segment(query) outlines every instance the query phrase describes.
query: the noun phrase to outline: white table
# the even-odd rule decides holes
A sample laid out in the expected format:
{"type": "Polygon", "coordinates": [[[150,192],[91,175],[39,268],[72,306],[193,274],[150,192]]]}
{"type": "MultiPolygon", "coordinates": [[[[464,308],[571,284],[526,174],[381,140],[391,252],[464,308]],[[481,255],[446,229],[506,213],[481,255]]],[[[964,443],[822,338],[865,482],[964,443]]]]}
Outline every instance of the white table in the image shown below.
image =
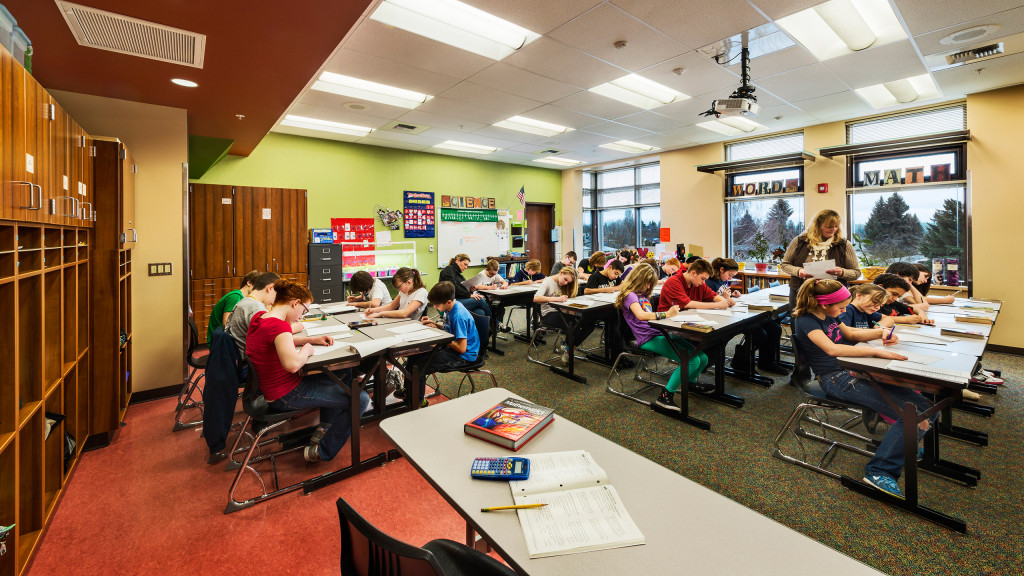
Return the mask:
{"type": "Polygon", "coordinates": [[[380,429],[453,507],[519,574],[552,575],[700,574],[705,575],[839,575],[881,574],[873,569],[683,477],[556,414],[554,421],[515,455],[528,457],[533,453],[586,449],[607,472],[626,508],[646,538],[646,545],[530,560],[516,513],[480,513],[480,507],[514,503],[507,483],[470,479],[469,470],[473,457],[509,455],[510,451],[464,434],[463,424],[513,394],[506,389],[490,389],[382,421],[380,429]]]}

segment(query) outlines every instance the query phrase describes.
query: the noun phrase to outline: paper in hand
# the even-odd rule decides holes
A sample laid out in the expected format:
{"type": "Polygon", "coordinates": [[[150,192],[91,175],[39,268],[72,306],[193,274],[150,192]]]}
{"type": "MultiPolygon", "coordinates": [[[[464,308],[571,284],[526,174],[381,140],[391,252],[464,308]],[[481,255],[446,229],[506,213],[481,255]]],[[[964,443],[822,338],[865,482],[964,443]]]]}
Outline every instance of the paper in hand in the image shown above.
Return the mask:
{"type": "Polygon", "coordinates": [[[826,273],[826,271],[836,267],[835,260],[833,259],[817,262],[805,262],[803,266],[804,269],[815,278],[824,279],[833,279],[837,277],[826,273]]]}

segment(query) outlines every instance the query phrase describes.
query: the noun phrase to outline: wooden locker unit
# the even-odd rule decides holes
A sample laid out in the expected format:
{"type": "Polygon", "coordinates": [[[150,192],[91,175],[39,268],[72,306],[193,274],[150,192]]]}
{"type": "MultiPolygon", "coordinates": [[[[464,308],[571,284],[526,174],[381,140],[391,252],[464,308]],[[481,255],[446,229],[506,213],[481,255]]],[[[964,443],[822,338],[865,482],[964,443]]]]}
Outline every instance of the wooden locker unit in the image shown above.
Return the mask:
{"type": "Polygon", "coordinates": [[[233,230],[234,224],[234,211],[232,190],[230,186],[190,184],[189,221],[191,279],[206,279],[233,275],[230,270],[234,260],[233,250],[234,244],[233,230]]]}

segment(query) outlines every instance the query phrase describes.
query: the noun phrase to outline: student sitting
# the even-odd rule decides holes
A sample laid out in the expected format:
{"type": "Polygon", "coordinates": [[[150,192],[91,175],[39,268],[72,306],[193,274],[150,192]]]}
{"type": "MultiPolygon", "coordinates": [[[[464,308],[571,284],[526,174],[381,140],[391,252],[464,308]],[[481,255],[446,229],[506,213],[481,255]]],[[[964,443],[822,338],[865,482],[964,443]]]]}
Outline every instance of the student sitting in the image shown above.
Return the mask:
{"type": "Polygon", "coordinates": [[[455,288],[455,297],[468,311],[481,315],[490,316],[492,311],[482,295],[473,292],[465,286],[465,279],[462,273],[469,267],[470,259],[468,255],[460,253],[451,259],[448,266],[439,273],[439,282],[447,281],[452,283],[455,288]]]}
{"type": "MultiPolygon", "coordinates": [[[[419,320],[425,325],[442,329],[456,338],[445,347],[433,354],[429,352],[410,356],[407,361],[406,366],[411,373],[419,375],[419,382],[411,383],[418,385],[421,407],[426,406],[425,391],[425,381],[427,376],[441,370],[456,369],[475,361],[480,350],[481,344],[474,317],[459,301],[455,300],[455,288],[451,282],[442,281],[432,287],[427,295],[428,302],[440,312],[445,313],[443,326],[438,326],[436,322],[424,316],[419,320]]],[[[405,388],[394,391],[395,398],[405,398],[405,388]]]]}
{"type": "Polygon", "coordinates": [[[598,270],[602,269],[607,261],[607,256],[602,252],[598,251],[593,253],[589,258],[585,258],[580,261],[576,271],[579,282],[586,282],[590,275],[598,270]]]}
{"type": "Polygon", "coordinates": [[[573,250],[565,253],[562,259],[554,264],[548,276],[552,276],[558,274],[562,267],[570,267],[574,269],[576,268],[577,255],[573,250]]]}
{"type": "MultiPolygon", "coordinates": [[[[549,276],[542,282],[534,297],[534,302],[540,304],[541,318],[541,325],[566,331],[568,330],[568,326],[561,313],[549,304],[553,302],[564,302],[577,294],[578,283],[575,271],[569,267],[563,267],[557,274],[549,276]]],[[[562,349],[563,359],[567,364],[568,359],[566,350],[562,349]]]]}
{"type": "Polygon", "coordinates": [[[681,271],[686,271],[689,265],[694,262],[703,258],[699,257],[701,256],[692,255],[688,257],[683,262],[680,266],[681,271]]]}
{"type": "Polygon", "coordinates": [[[878,311],[885,317],[891,317],[893,322],[897,324],[934,324],[934,322],[904,303],[903,300],[911,289],[909,282],[898,276],[886,273],[878,276],[874,279],[873,283],[881,287],[888,293],[889,297],[878,311]]]}
{"type": "Polygon", "coordinates": [[[839,319],[843,324],[853,328],[864,329],[875,328],[876,326],[891,327],[894,321],[892,316],[883,316],[878,310],[888,301],[889,295],[885,289],[875,284],[861,284],[849,288],[853,299],[847,306],[846,310],[840,314],[839,319]]]}
{"type": "Polygon", "coordinates": [[[411,320],[419,320],[427,306],[427,291],[419,273],[417,269],[406,267],[401,267],[396,272],[392,279],[393,284],[399,293],[399,298],[385,305],[366,309],[366,318],[372,318],[384,317],[391,318],[407,318],[411,320]]]}
{"type": "Polygon", "coordinates": [[[676,274],[681,269],[681,264],[679,260],[673,257],[668,259],[663,265],[658,268],[659,274],[659,279],[663,280],[676,274]]]}
{"type": "MultiPolygon", "coordinates": [[[[604,269],[590,276],[584,288],[584,295],[604,293],[614,293],[620,290],[615,284],[623,272],[623,264],[618,260],[612,260],[604,269]]],[[[577,326],[574,336],[574,343],[578,346],[584,342],[593,332],[598,321],[605,321],[607,326],[614,326],[614,313],[602,315],[598,314],[592,314],[584,316],[577,326]]],[[[622,350],[622,345],[615,330],[605,330],[606,344],[613,357],[618,355],[622,350]]],[[[624,364],[619,365],[625,369],[631,366],[624,364]]]]}
{"type": "Polygon", "coordinates": [[[372,276],[367,271],[357,271],[350,280],[349,289],[352,295],[347,298],[347,302],[351,305],[363,309],[377,307],[391,303],[392,298],[386,286],[379,279],[372,276]]]}
{"type": "MultiPolygon", "coordinates": [[[[863,406],[895,421],[866,465],[864,480],[876,488],[899,498],[904,497],[898,481],[904,461],[902,413],[894,407],[910,402],[917,406],[919,412],[930,408],[931,404],[916,391],[883,383],[879,385],[891,399],[892,405],[874,386],[842,369],[836,360],[838,356],[871,357],[900,360],[907,359],[898,353],[877,346],[853,346],[854,343],[880,339],[887,345],[898,343],[896,337],[889,338],[890,329],[861,329],[849,327],[838,318],[851,300],[850,292],[839,281],[817,279],[804,282],[799,291],[794,316],[794,338],[803,357],[808,361],[826,393],[838,399],[863,406]]],[[[919,424],[919,441],[937,417],[937,413],[919,424]]]]}
{"type": "Polygon", "coordinates": [[[662,288],[659,298],[658,311],[666,311],[673,306],[677,306],[681,309],[726,309],[736,304],[732,300],[717,294],[705,284],[705,280],[710,277],[713,270],[710,263],[703,259],[699,259],[689,264],[685,272],[678,274],[667,279],[662,288]]]}
{"type": "Polygon", "coordinates": [[[737,274],[739,267],[735,260],[728,258],[717,258],[712,261],[713,274],[704,282],[710,289],[721,296],[729,298],[738,298],[741,293],[737,290],[730,289],[730,280],[737,274]]]}
{"type": "Polygon", "coordinates": [[[538,284],[546,277],[541,272],[541,262],[536,259],[532,259],[525,263],[523,268],[516,272],[509,285],[523,285],[538,284]]]}
{"type": "Polygon", "coordinates": [[[471,291],[500,289],[507,288],[508,282],[498,274],[500,265],[497,260],[491,259],[486,264],[484,269],[479,273],[467,281],[471,291]]]}
{"type": "Polygon", "coordinates": [[[246,337],[252,317],[258,312],[268,310],[273,304],[276,297],[274,285],[280,278],[278,274],[271,272],[267,272],[260,275],[252,285],[252,291],[244,298],[235,305],[225,324],[225,332],[234,339],[241,353],[245,352],[246,337]]]}
{"type": "Polygon", "coordinates": [[[244,298],[251,292],[254,282],[259,278],[262,273],[256,270],[252,270],[244,276],[239,289],[231,291],[225,295],[216,303],[211,312],[208,323],[206,338],[207,343],[212,343],[213,331],[218,327],[223,327],[228,320],[230,314],[236,304],[244,298]]]}
{"type": "MultiPolygon", "coordinates": [[[[638,264],[637,263],[626,265],[621,275],[615,283],[616,285],[620,285],[626,278],[629,274],[638,264]]],[[[640,262],[650,265],[654,270],[660,270],[657,261],[653,258],[647,258],[640,262]]],[[[606,264],[606,269],[608,266],[606,264]]]]}
{"type": "MultiPolygon", "coordinates": [[[[246,353],[257,373],[261,392],[272,408],[283,411],[320,407],[320,424],[304,451],[304,458],[310,462],[332,459],[346,443],[351,432],[351,395],[325,373],[303,375],[302,368],[313,354],[312,344],[333,345],[333,339],[328,335],[312,338],[295,348],[299,340],[292,337],[291,326],[305,313],[313,299],[311,293],[305,286],[288,280],[275,283],[276,296],[271,310],[257,312],[250,323],[246,339],[246,353]]],[[[361,390],[359,404],[360,414],[364,413],[369,403],[369,396],[361,390]]],[[[334,372],[343,381],[350,380],[351,370],[334,372]]]]}
{"type": "Polygon", "coordinates": [[[920,264],[913,264],[917,268],[919,274],[917,279],[913,284],[920,294],[924,297],[926,302],[930,305],[934,304],[939,305],[943,304],[947,305],[955,303],[955,296],[951,295],[942,297],[938,296],[929,296],[928,293],[930,289],[932,276],[931,270],[927,266],[920,264]]]}
{"type": "MultiPolygon", "coordinates": [[[[674,402],[674,395],[681,390],[683,380],[683,367],[680,359],[666,337],[657,329],[649,325],[649,321],[673,317],[679,313],[679,306],[672,306],[664,311],[654,312],[649,298],[657,281],[656,272],[649,265],[641,264],[634,269],[627,280],[623,284],[616,299],[615,307],[620,310],[639,347],[663,357],[680,362],[680,366],[673,371],[664,389],[655,401],[653,405],[674,412],[681,412],[681,407],[674,402]]],[[[686,368],[688,389],[700,392],[712,391],[715,386],[698,383],[698,378],[707,366],[708,358],[704,352],[699,352],[689,358],[686,368]]],[[[690,353],[694,350],[694,346],[680,336],[672,335],[671,338],[678,348],[690,353]]]]}
{"type": "Polygon", "coordinates": [[[904,296],[902,301],[913,309],[920,316],[925,317],[929,306],[923,295],[916,289],[915,284],[919,277],[919,272],[914,264],[906,262],[897,262],[888,266],[886,273],[898,276],[906,281],[910,287],[908,293],[904,296]]]}

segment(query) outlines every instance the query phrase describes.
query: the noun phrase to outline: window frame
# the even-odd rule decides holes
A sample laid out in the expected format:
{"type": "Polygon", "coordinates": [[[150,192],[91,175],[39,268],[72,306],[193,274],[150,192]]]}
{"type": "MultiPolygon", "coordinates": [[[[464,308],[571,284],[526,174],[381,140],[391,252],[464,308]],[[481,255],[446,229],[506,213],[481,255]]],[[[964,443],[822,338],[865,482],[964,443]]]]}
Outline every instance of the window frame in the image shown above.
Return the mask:
{"type": "Polygon", "coordinates": [[[582,208],[582,220],[589,223],[591,230],[591,237],[590,244],[583,243],[582,250],[584,254],[580,257],[587,257],[603,244],[603,233],[601,227],[601,212],[608,211],[633,210],[635,226],[633,237],[634,241],[633,247],[640,247],[643,239],[641,212],[644,208],[660,208],[660,198],[661,182],[660,175],[657,183],[651,182],[640,184],[640,173],[641,169],[656,165],[660,167],[660,160],[627,167],[614,168],[609,170],[583,171],[583,190],[590,190],[590,205],[584,204],[582,208]],[[624,192],[631,186],[620,186],[604,189],[597,188],[598,176],[602,173],[631,170],[633,174],[633,199],[632,203],[616,206],[601,206],[601,196],[604,191],[624,192]],[[643,191],[653,189],[656,185],[659,192],[659,202],[641,202],[643,191]]]}
{"type": "Polygon", "coordinates": [[[724,201],[725,237],[725,251],[729,258],[735,258],[733,244],[732,224],[730,212],[731,204],[745,202],[773,200],[780,198],[800,198],[804,203],[806,209],[805,190],[805,166],[779,167],[729,173],[725,179],[725,186],[723,192],[724,201]],[[744,196],[728,196],[736,177],[783,171],[798,170],[798,192],[744,196]]]}

